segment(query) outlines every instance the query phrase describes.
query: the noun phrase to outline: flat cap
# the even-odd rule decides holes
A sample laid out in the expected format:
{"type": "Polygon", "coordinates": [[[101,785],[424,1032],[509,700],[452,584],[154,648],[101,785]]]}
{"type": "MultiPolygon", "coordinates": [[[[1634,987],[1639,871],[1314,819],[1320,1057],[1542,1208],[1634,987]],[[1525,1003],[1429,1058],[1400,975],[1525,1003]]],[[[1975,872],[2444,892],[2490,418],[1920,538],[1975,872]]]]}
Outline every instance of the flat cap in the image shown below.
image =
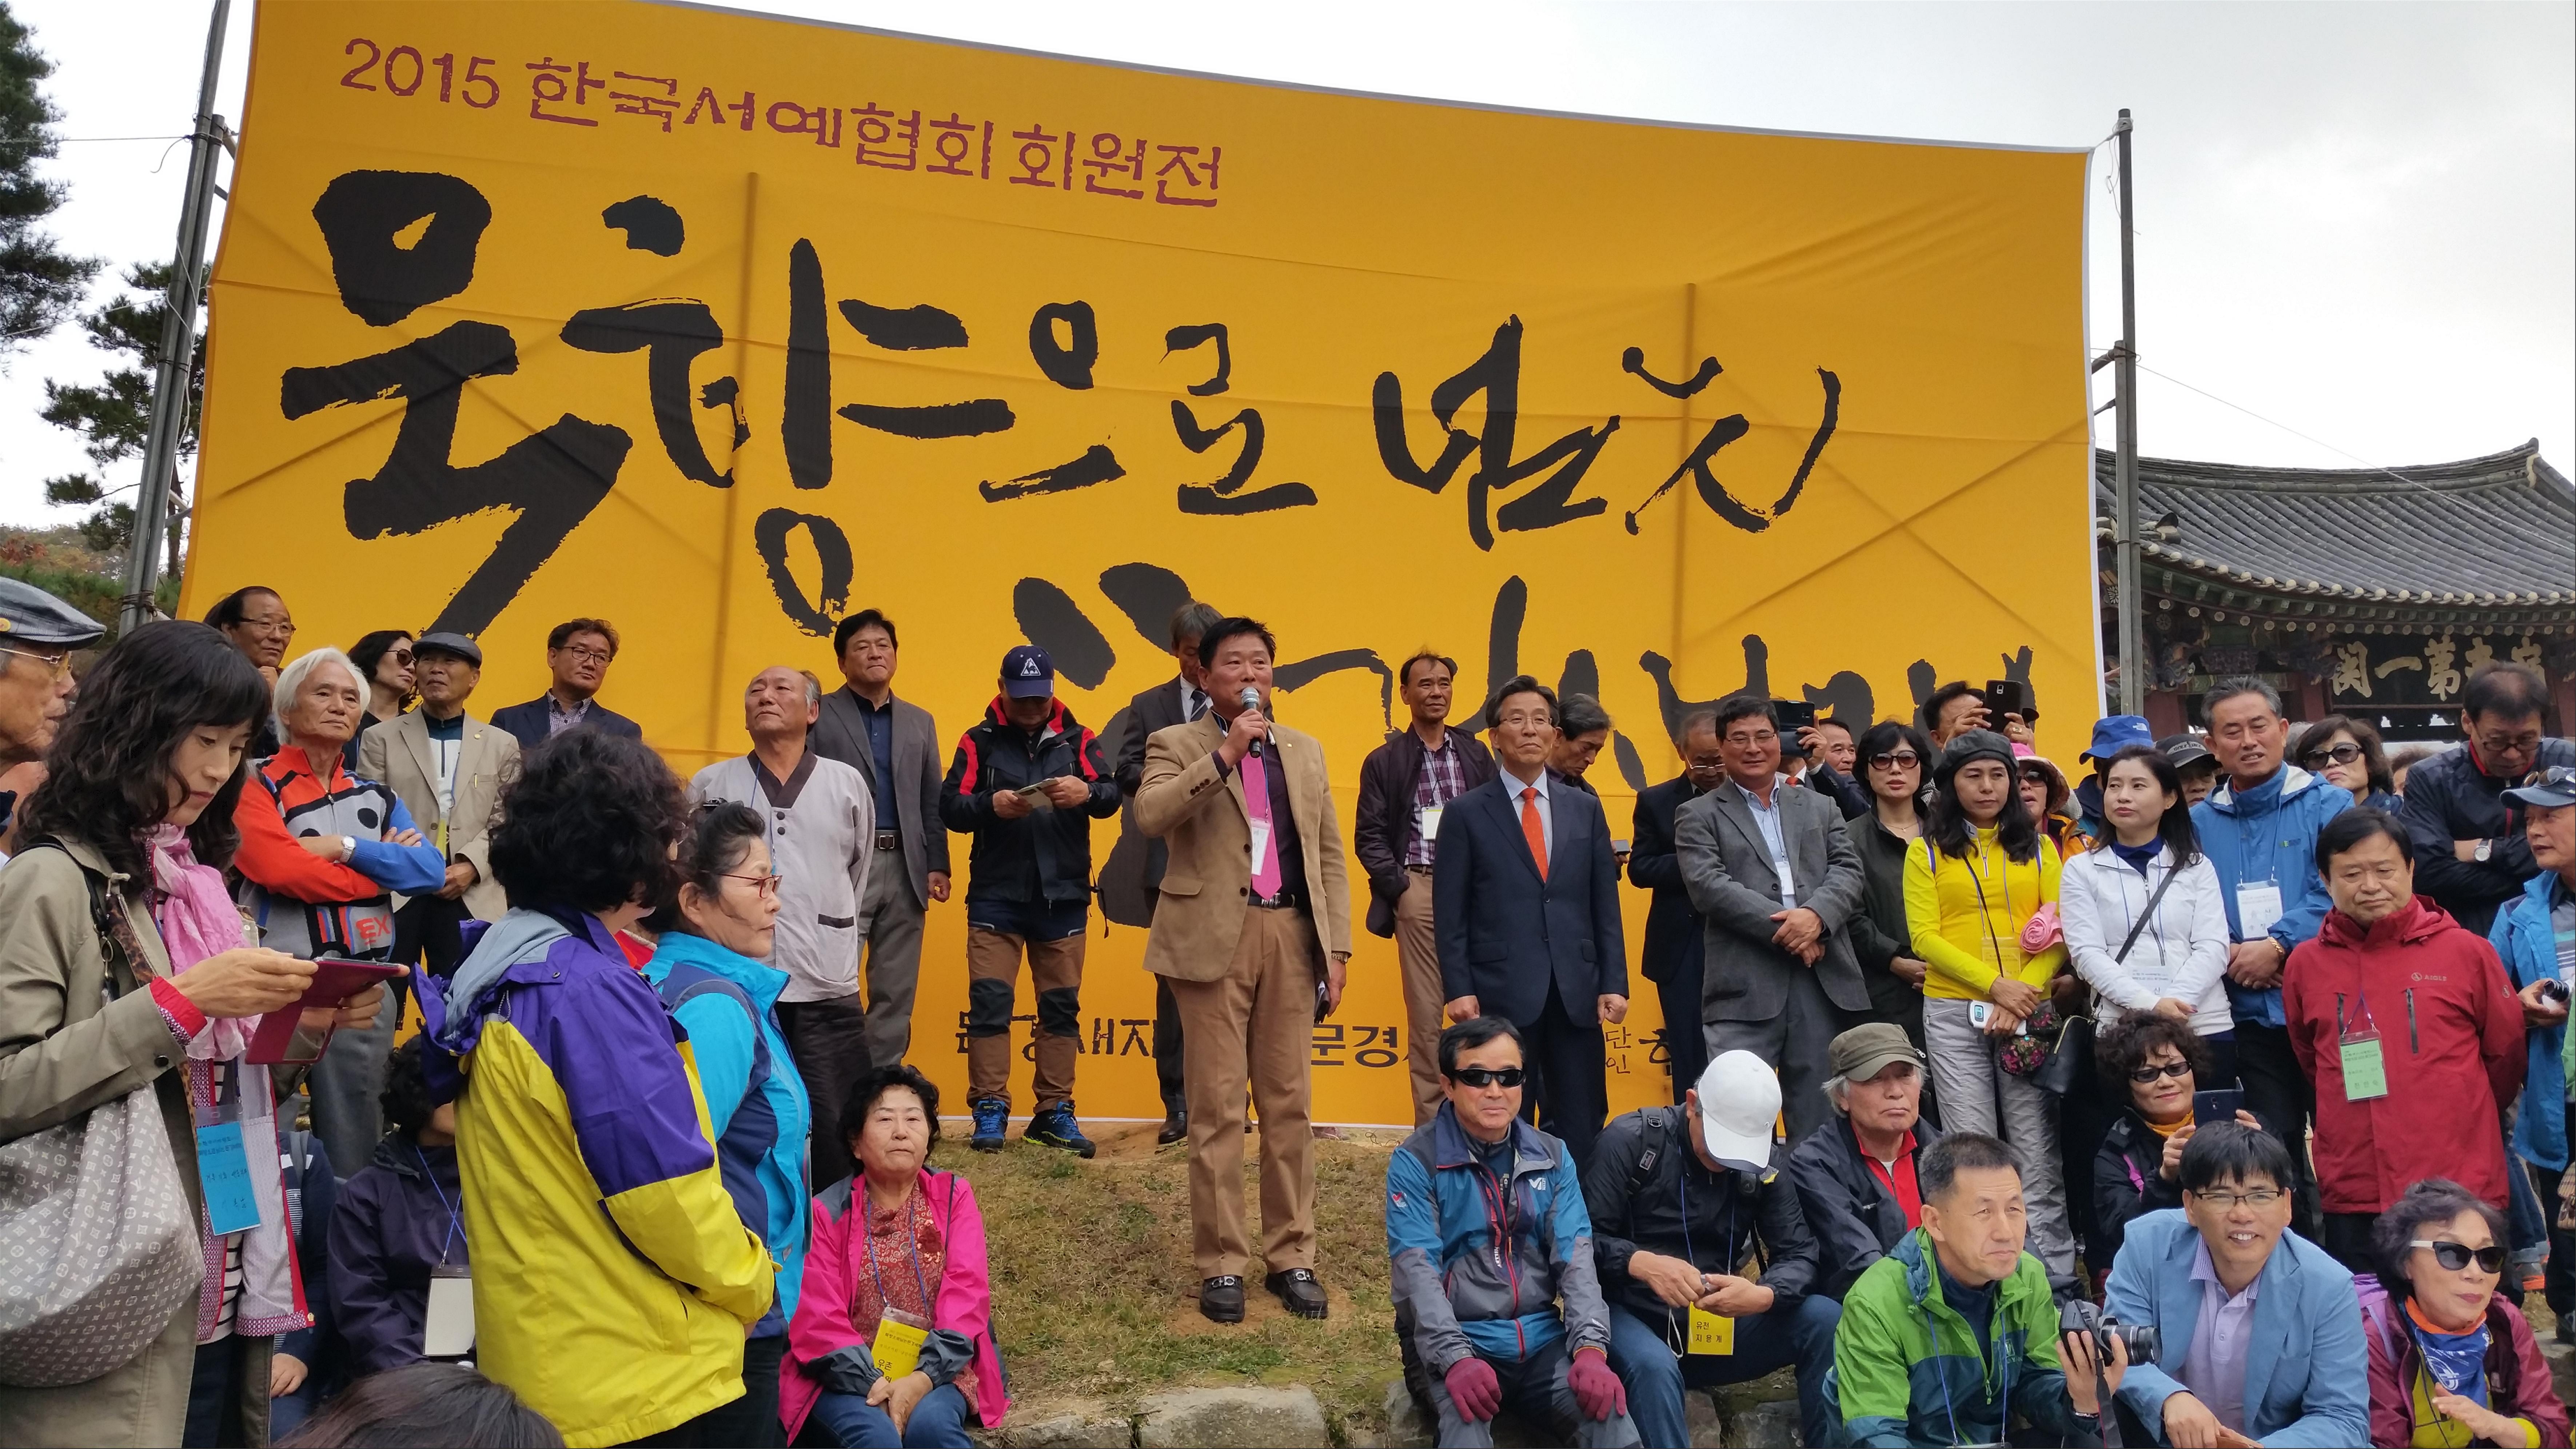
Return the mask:
{"type": "Polygon", "coordinates": [[[1832,1075],[1854,1082],[1872,1080],[1891,1064],[1904,1061],[1922,1067],[1922,1059],[1901,1027],[1888,1023],[1867,1023],[1845,1031],[1833,1039],[1829,1047],[1829,1067],[1832,1075]]]}
{"type": "Polygon", "coordinates": [[[462,634],[444,631],[436,631],[419,636],[414,643],[415,656],[423,652],[443,652],[460,658],[479,669],[484,661],[482,652],[476,642],[462,634]]]}
{"type": "Polygon", "coordinates": [[[0,647],[15,643],[78,648],[93,644],[105,635],[104,625],[50,593],[16,579],[0,577],[0,647]]]}

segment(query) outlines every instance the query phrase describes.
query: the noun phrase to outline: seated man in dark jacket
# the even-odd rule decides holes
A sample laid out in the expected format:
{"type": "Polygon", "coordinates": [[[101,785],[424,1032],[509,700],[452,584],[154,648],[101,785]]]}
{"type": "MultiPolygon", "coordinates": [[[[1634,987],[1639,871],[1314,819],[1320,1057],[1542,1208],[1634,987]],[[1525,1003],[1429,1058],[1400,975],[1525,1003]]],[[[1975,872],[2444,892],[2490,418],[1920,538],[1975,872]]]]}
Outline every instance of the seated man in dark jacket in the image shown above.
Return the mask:
{"type": "Polygon", "coordinates": [[[393,1053],[381,1105],[391,1130],[378,1146],[372,1162],[341,1186],[329,1226],[328,1296],[346,1351],[349,1376],[362,1377],[422,1360],[432,1277],[465,1273],[469,1264],[454,1136],[457,1110],[452,1103],[433,1106],[422,1066],[422,1037],[414,1036],[393,1053]]]}
{"type": "Polygon", "coordinates": [[[1820,1268],[1811,1292],[1840,1301],[1860,1275],[1921,1223],[1921,1199],[1916,1180],[1916,1160],[1941,1134],[1919,1114],[1924,1078],[1922,1060],[1900,1027],[1872,1022],[1841,1033],[1831,1043],[1825,1092],[1841,1120],[1804,1138],[1786,1160],[1783,1179],[1796,1192],[1805,1223],[1817,1246],[1820,1268]]]}
{"type": "Polygon", "coordinates": [[[1772,1070],[1751,1052],[1731,1051],[1711,1062],[1680,1108],[1650,1107],[1618,1117],[1605,1129],[1582,1179],[1594,1229],[1593,1250],[1609,1312],[1611,1365],[1630,1389],[1632,1415],[1648,1445],[1689,1444],[1683,1390],[1755,1379],[1795,1364],[1804,1442],[1823,1445],[1838,1426],[1825,1398],[1840,1304],[1809,1292],[1819,1263],[1792,1189],[1768,1166],[1781,1092],[1772,1070]],[[1762,1264],[1758,1281],[1740,1275],[1748,1255],[1762,1264]],[[1724,1347],[1705,1341],[1712,1331],[1723,1331],[1724,1347]]]}

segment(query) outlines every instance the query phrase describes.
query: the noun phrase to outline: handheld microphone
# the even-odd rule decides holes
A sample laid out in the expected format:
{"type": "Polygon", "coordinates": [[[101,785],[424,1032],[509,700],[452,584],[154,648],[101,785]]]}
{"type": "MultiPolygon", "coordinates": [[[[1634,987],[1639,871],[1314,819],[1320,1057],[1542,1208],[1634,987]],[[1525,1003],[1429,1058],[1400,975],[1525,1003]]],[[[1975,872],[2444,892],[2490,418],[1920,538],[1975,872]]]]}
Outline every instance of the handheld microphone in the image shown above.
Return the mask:
{"type": "MultiPolygon", "coordinates": [[[[1247,685],[1240,692],[1239,700],[1242,708],[1248,711],[1257,711],[1260,706],[1260,695],[1255,687],[1247,685]]],[[[1248,754],[1253,757],[1261,757],[1263,753],[1262,741],[1256,738],[1249,747],[1248,754]]]]}

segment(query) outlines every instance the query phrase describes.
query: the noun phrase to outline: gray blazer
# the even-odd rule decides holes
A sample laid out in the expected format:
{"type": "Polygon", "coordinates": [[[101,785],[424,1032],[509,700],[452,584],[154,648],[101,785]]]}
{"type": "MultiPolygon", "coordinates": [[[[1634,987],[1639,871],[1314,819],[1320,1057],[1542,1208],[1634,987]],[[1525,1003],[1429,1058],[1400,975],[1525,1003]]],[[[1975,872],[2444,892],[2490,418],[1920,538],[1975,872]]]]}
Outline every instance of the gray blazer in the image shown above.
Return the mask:
{"type": "Polygon", "coordinates": [[[1771,943],[1781,905],[1778,879],[1767,844],[1740,788],[1730,781],[1682,806],[1675,816],[1676,849],[1684,885],[1705,924],[1703,1015],[1705,1021],[1763,1021],[1785,1010],[1792,973],[1813,969],[1827,997],[1846,1011],[1866,1012],[1872,1005],[1847,926],[1862,913],[1867,880],[1837,805],[1804,787],[1781,785],[1776,793],[1799,906],[1814,910],[1824,923],[1824,956],[1812,969],[1771,943]]]}
{"type": "Polygon", "coordinates": [[[825,694],[808,744],[821,756],[856,768],[881,800],[891,797],[891,806],[879,812],[880,828],[898,828],[916,910],[927,910],[929,873],[950,873],[948,836],[938,811],[944,758],[930,712],[901,698],[895,697],[891,751],[896,779],[891,790],[875,779],[877,768],[858,698],[847,685],[825,694]]]}

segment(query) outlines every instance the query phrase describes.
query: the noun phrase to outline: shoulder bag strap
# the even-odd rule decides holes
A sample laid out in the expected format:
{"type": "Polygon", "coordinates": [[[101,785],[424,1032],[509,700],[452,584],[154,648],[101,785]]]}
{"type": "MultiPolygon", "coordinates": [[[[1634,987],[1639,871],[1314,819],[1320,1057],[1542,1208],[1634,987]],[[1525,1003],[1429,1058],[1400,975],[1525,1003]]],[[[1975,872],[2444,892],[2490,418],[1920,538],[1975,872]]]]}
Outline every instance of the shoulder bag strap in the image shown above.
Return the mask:
{"type": "Polygon", "coordinates": [[[2161,899],[2182,869],[2178,865],[2169,869],[2167,874],[2153,889],[2142,911],[2115,956],[2115,964],[2122,963],[2148,924],[2154,917],[2161,899]]]}

